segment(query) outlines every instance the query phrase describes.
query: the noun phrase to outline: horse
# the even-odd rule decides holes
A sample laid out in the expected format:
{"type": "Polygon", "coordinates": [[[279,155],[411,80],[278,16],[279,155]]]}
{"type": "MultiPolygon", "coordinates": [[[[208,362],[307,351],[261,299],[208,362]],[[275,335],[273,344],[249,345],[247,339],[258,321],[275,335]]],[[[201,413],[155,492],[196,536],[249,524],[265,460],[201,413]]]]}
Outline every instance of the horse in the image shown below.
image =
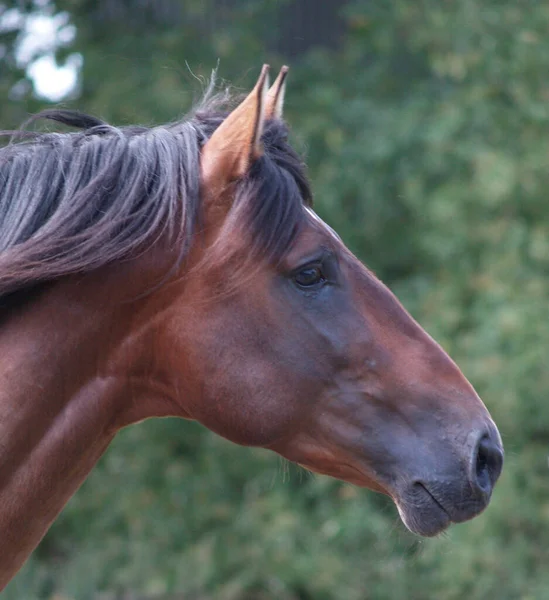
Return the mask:
{"type": "Polygon", "coordinates": [[[313,210],[312,193],[302,158],[290,146],[282,111],[288,68],[283,68],[271,87],[266,64],[251,92],[230,110],[211,94],[186,118],[163,126],[120,128],[79,112],[52,109],[37,115],[78,129],[70,132],[23,131],[0,150],[0,589],[14,576],[121,428],[148,418],[173,416],[194,420],[236,444],[266,448],[307,469],[391,496],[406,527],[420,536],[436,536],[450,525],[473,518],[487,506],[502,468],[503,450],[500,434],[484,404],[452,359],[407,312],[390,290],[348,250],[339,236],[313,210]]]}

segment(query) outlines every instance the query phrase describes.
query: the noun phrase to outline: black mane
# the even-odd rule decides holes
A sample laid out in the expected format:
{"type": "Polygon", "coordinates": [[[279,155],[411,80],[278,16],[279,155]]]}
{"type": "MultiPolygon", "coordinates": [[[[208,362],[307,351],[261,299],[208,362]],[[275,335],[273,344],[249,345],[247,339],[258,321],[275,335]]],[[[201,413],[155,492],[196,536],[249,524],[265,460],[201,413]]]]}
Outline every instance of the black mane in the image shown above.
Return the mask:
{"type": "MultiPolygon", "coordinates": [[[[87,272],[146,249],[162,236],[167,236],[177,249],[178,260],[184,257],[200,217],[200,149],[227,115],[210,104],[187,119],[159,127],[114,127],[94,117],[67,110],[47,110],[32,119],[44,118],[82,129],[75,133],[49,133],[19,132],[11,143],[0,149],[0,299],[70,274],[87,272]]],[[[238,211],[238,223],[251,234],[250,256],[276,262],[287,250],[303,215],[303,203],[310,203],[311,194],[302,162],[287,142],[287,130],[282,121],[267,122],[263,138],[265,152],[238,187],[232,211],[238,211]]]]}

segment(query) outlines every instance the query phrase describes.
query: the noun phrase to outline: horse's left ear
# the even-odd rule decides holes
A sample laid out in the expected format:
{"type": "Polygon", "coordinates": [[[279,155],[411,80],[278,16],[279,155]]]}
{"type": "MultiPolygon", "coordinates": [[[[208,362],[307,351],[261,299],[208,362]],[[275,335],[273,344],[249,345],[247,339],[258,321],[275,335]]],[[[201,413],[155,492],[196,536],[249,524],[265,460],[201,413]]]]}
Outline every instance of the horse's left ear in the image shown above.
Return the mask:
{"type": "Polygon", "coordinates": [[[267,93],[265,115],[265,119],[282,119],[283,113],[283,107],[286,83],[286,78],[289,70],[289,66],[283,66],[280,71],[280,72],[272,86],[267,93]]]}
{"type": "Polygon", "coordinates": [[[207,200],[218,200],[230,183],[245,176],[253,162],[263,154],[263,148],[261,143],[265,114],[269,66],[264,64],[259,78],[254,88],[246,98],[223,122],[206,143],[201,154],[201,174],[202,188],[207,200]]]}

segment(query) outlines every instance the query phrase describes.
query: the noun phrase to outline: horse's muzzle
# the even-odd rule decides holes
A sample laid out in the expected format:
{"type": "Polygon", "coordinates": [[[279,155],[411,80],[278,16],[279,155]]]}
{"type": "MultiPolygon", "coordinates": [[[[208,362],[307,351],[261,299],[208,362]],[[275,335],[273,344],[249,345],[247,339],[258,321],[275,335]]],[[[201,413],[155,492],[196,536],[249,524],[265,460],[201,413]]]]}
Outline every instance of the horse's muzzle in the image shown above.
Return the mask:
{"type": "MultiPolygon", "coordinates": [[[[491,425],[479,434],[468,459],[467,467],[452,470],[450,463],[454,461],[441,451],[438,461],[438,467],[403,485],[394,497],[403,521],[411,531],[420,535],[430,537],[442,532],[452,523],[459,523],[473,518],[486,508],[491,498],[493,488],[501,473],[503,462],[503,449],[497,428],[491,425]]],[[[450,457],[455,453],[449,452],[450,457]]]]}

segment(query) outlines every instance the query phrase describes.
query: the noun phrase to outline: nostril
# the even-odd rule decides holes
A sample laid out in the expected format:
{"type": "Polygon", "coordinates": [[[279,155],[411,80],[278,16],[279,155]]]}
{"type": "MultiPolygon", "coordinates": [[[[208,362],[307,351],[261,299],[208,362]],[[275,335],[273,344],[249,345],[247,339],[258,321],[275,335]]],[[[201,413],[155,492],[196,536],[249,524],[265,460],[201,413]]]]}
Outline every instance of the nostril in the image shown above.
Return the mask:
{"type": "Polygon", "coordinates": [[[501,471],[503,459],[502,451],[498,443],[494,442],[489,435],[485,434],[480,440],[477,447],[475,462],[475,470],[476,482],[481,491],[486,494],[490,493],[501,471]]]}
{"type": "Polygon", "coordinates": [[[477,483],[483,491],[488,491],[491,486],[491,481],[488,466],[488,453],[485,445],[482,439],[478,447],[476,461],[476,475],[477,483]]]}

